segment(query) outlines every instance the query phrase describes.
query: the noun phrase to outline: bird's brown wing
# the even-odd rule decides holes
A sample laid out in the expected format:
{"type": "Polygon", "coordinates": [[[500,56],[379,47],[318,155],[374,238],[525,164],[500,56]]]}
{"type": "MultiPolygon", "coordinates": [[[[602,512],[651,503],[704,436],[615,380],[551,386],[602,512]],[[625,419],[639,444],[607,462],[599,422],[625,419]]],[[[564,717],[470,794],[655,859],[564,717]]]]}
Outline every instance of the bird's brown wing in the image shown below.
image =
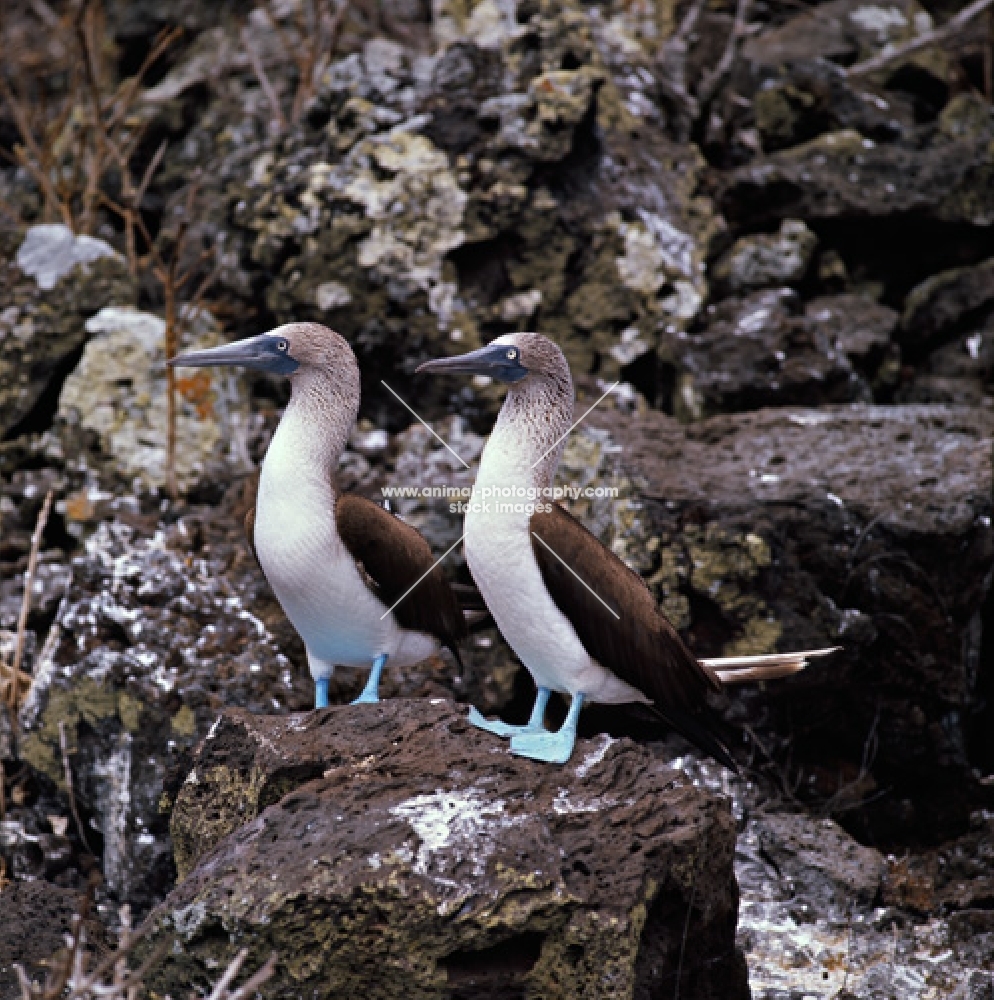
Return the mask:
{"type": "Polygon", "coordinates": [[[372,591],[394,615],[403,628],[424,632],[434,636],[451,651],[462,667],[456,642],[466,634],[466,626],[458,599],[447,581],[428,544],[418,531],[371,500],[354,494],[344,494],[337,498],[335,506],[336,523],[340,538],[358,565],[372,591]]]}
{"type": "Polygon", "coordinates": [[[237,492],[234,504],[233,514],[236,518],[241,516],[247,543],[257,564],[258,560],[254,539],[254,533],[256,514],[256,509],[260,472],[257,470],[245,478],[237,492]]]}
{"type": "Polygon", "coordinates": [[[736,766],[712,728],[717,723],[707,703],[707,692],[722,690],[719,680],[693,656],[669,621],[663,616],[644,581],[560,506],[553,504],[551,512],[536,512],[531,518],[532,547],[544,582],[555,604],[571,623],[586,651],[608,670],[646,695],[657,712],[676,730],[730,768],[736,766]]]}

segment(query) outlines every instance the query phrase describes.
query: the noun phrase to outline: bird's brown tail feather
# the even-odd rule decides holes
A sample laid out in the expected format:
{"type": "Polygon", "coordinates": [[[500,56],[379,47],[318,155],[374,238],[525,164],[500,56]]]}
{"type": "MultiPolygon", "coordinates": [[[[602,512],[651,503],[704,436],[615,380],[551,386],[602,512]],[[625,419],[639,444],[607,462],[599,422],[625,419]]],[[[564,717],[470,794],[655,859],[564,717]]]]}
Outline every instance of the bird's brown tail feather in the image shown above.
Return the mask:
{"type": "Polygon", "coordinates": [[[727,685],[779,679],[799,672],[805,668],[809,661],[834,653],[842,647],[836,647],[777,654],[702,659],[700,662],[715,674],[723,684],[727,685]]]}

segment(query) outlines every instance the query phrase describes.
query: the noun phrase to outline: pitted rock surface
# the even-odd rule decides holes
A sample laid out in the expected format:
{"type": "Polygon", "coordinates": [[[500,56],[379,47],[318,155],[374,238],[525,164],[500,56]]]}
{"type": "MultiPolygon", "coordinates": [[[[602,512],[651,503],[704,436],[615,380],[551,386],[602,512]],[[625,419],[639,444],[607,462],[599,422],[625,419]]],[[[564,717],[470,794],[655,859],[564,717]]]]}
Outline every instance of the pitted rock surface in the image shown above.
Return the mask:
{"type": "Polygon", "coordinates": [[[561,768],[513,757],[505,742],[467,726],[463,709],[448,702],[392,700],[372,706],[343,707],[283,718],[257,717],[238,710],[224,713],[202,745],[176,803],[171,825],[186,877],[154,913],[152,941],[177,935],[179,942],[148,984],[157,993],[175,991],[246,946],[257,965],[274,949],[282,956],[276,976],[263,989],[264,996],[471,997],[663,997],[679,989],[681,997],[746,997],[745,968],[733,945],[737,895],[732,871],[735,831],[727,801],[702,790],[639,744],[605,737],[579,741],[571,763],[561,768]]]}
{"type": "Polygon", "coordinates": [[[853,407],[786,409],[720,416],[688,426],[652,412],[633,420],[601,410],[590,419],[627,443],[621,461],[632,479],[641,483],[650,565],[641,569],[663,605],[693,608],[689,637],[697,655],[767,652],[841,644],[844,651],[783,682],[733,693],[731,713],[778,740],[786,738],[804,794],[836,814],[861,839],[874,844],[903,837],[911,823],[926,840],[965,831],[971,811],[991,801],[991,792],[977,782],[974,767],[989,768],[994,755],[988,706],[994,678],[982,636],[993,547],[991,461],[994,419],[987,409],[939,406],[853,407]]]}

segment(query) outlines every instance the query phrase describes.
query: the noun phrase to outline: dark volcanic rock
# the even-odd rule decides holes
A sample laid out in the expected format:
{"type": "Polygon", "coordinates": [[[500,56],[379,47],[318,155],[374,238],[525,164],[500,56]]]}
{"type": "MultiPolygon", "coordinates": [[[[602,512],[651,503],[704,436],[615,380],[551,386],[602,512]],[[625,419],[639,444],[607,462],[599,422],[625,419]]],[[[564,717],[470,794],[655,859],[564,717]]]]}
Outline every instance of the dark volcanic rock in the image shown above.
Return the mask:
{"type": "Polygon", "coordinates": [[[505,743],[471,728],[451,702],[395,701],[277,719],[229,711],[217,721],[178,797],[171,824],[191,871],[153,915],[153,941],[178,935],[178,943],[148,980],[152,991],[174,994],[247,946],[254,965],[275,949],[281,957],[276,976],[263,989],[264,996],[473,997],[663,997],[746,997],[745,967],[733,944],[737,896],[732,870],[734,826],[727,801],[712,796],[629,740],[579,741],[572,764],[556,768],[511,756],[505,743]]]}
{"type": "Polygon", "coordinates": [[[840,68],[827,61],[816,61],[778,67],[778,75],[766,78],[753,95],[753,112],[763,148],[767,152],[788,148],[810,140],[821,133],[851,129],[877,142],[892,142],[915,127],[913,102],[898,94],[867,85],[864,80],[849,82],[840,68]]]}
{"type": "Polygon", "coordinates": [[[660,349],[677,371],[677,384],[673,403],[676,415],[693,420],[719,412],[754,409],[763,406],[831,403],[872,400],[872,389],[854,368],[840,336],[838,318],[831,308],[802,313],[799,296],[788,288],[755,293],[741,300],[729,300],[708,311],[709,324],[703,332],[664,337],[660,349]]]}
{"type": "Polygon", "coordinates": [[[964,325],[981,318],[976,314],[982,309],[986,314],[994,310],[994,258],[973,267],[955,269],[934,275],[918,286],[908,295],[902,319],[902,339],[909,347],[918,351],[927,350],[941,343],[951,333],[960,332],[964,325]]]}
{"type": "Polygon", "coordinates": [[[879,144],[851,129],[828,133],[730,172],[720,200],[724,211],[739,224],[759,225],[785,216],[809,220],[849,217],[873,218],[913,213],[932,220],[987,227],[994,223],[994,172],[987,153],[989,134],[951,139],[940,134],[923,148],[879,144]]]}
{"type": "Polygon", "coordinates": [[[309,679],[293,673],[275,638],[286,627],[278,611],[269,627],[246,607],[262,586],[243,545],[226,543],[192,518],[148,535],[117,520],[101,524],[72,563],[72,584],[63,598],[44,654],[33,664],[34,678],[21,713],[20,758],[63,789],[65,780],[61,738],[64,731],[79,808],[92,825],[88,840],[100,846],[103,875],[111,898],[145,909],[161,896],[172,880],[171,850],[158,809],[165,773],[208,727],[220,706],[235,703],[271,711],[282,706],[303,707],[311,696],[309,679]]]}
{"type": "Polygon", "coordinates": [[[755,64],[776,67],[793,63],[810,63],[820,59],[834,59],[847,64],[869,56],[887,44],[896,44],[912,38],[922,29],[917,21],[925,12],[917,0],[895,0],[887,8],[870,6],[862,0],[831,0],[812,10],[805,10],[792,17],[780,26],[766,30],[748,41],[743,47],[743,57],[755,64]]]}
{"type": "Polygon", "coordinates": [[[45,963],[65,946],[64,936],[69,932],[73,918],[80,911],[83,900],[79,893],[44,882],[17,882],[0,890],[0,1000],[11,1000],[22,997],[14,964],[23,966],[29,978],[45,982],[45,963]]]}
{"type": "Polygon", "coordinates": [[[130,305],[137,291],[124,260],[104,241],[86,237],[75,237],[65,225],[34,226],[25,233],[7,230],[0,241],[0,298],[4,304],[0,316],[0,437],[4,436],[29,415],[47,387],[67,374],[75,354],[87,340],[86,319],[108,304],[130,305]]]}
{"type": "Polygon", "coordinates": [[[804,279],[817,245],[817,237],[799,220],[786,219],[776,234],[762,234],[741,238],[716,262],[714,276],[717,284],[732,292],[750,291],[760,288],[794,285],[804,279]]]}
{"type": "Polygon", "coordinates": [[[928,840],[964,829],[971,808],[991,797],[973,775],[994,768],[990,693],[994,685],[987,645],[989,578],[993,546],[990,458],[994,419],[987,410],[950,407],[859,407],[769,411],[715,418],[687,428],[656,414],[633,421],[601,414],[596,420],[627,445],[622,461],[650,502],[648,549],[655,561],[643,571],[667,608],[684,601],[689,636],[701,656],[842,644],[843,652],[792,679],[734,699],[734,714],[789,742],[800,792],[828,808],[860,836],[877,842],[916,836],[928,840]]]}

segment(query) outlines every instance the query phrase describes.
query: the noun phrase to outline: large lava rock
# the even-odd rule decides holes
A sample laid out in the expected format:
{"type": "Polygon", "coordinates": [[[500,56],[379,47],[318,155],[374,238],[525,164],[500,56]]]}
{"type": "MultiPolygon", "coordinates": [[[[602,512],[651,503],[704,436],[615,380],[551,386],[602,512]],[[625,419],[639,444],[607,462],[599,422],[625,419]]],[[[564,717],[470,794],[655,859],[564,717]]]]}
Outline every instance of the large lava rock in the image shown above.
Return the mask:
{"type": "Polygon", "coordinates": [[[179,867],[186,877],[151,917],[152,941],[177,940],[147,985],[158,994],[180,992],[246,946],[255,965],[275,950],[281,957],[276,976],[264,987],[264,996],[471,997],[670,997],[746,997],[745,967],[733,944],[738,896],[732,871],[735,830],[727,800],[701,790],[642,746],[606,737],[580,741],[569,766],[551,766],[511,756],[505,743],[466,725],[463,710],[443,700],[392,700],[375,706],[345,707],[285,718],[257,717],[238,710],[223,714],[202,746],[176,801],[172,823],[179,867]]]}
{"type": "Polygon", "coordinates": [[[99,852],[106,891],[116,900],[146,911],[172,884],[171,848],[158,807],[166,773],[208,728],[222,704],[241,704],[260,710],[305,706],[310,696],[310,681],[295,671],[277,644],[289,630],[278,611],[270,616],[262,585],[241,540],[229,540],[192,517],[160,529],[132,514],[132,525],[110,517],[89,537],[71,565],[71,584],[59,588],[61,599],[48,640],[33,664],[34,677],[21,712],[20,758],[64,790],[66,759],[73,769],[75,797],[93,848],[99,852]]]}
{"type": "MultiPolygon", "coordinates": [[[[720,223],[701,189],[705,163],[695,148],[668,140],[654,70],[658,37],[643,44],[628,24],[580,3],[534,4],[479,3],[469,16],[464,4],[445,2],[432,9],[433,55],[380,38],[331,64],[306,112],[278,141],[270,137],[256,100],[245,100],[243,120],[233,122],[231,102],[213,104],[184,145],[166,157],[177,171],[210,161],[218,184],[210,214],[230,249],[218,280],[239,297],[257,288],[275,319],[312,319],[334,325],[357,347],[369,398],[384,399],[396,420],[397,404],[378,383],[410,373],[418,359],[476,345],[510,329],[542,329],[558,339],[577,371],[610,374],[653,350],[663,328],[684,329],[706,301],[705,259],[720,223]]],[[[405,398],[437,401],[452,390],[426,379],[405,388],[405,398]]],[[[462,413],[477,394],[492,406],[493,394],[463,387],[462,413]]],[[[255,94],[258,85],[247,66],[246,79],[236,84],[255,94]]]]}
{"type": "Polygon", "coordinates": [[[137,291],[124,259],[102,240],[76,235],[62,224],[30,227],[24,234],[8,230],[0,239],[0,293],[4,302],[0,317],[0,436],[5,436],[30,414],[50,385],[57,385],[70,369],[87,338],[86,319],[106,305],[130,305],[137,291]]]}
{"type": "Polygon", "coordinates": [[[606,413],[591,417],[624,448],[622,462],[642,492],[643,549],[651,558],[641,567],[664,607],[701,655],[761,652],[841,643],[844,651],[791,679],[734,698],[734,714],[771,737],[760,754],[782,745],[781,768],[793,772],[801,790],[870,841],[940,837],[965,830],[971,810],[991,797],[973,771],[990,772],[994,763],[991,739],[990,570],[994,539],[991,523],[991,453],[994,419],[987,409],[939,406],[853,407],[816,410],[784,409],[718,417],[687,427],[655,412],[633,419],[606,413]]]}

